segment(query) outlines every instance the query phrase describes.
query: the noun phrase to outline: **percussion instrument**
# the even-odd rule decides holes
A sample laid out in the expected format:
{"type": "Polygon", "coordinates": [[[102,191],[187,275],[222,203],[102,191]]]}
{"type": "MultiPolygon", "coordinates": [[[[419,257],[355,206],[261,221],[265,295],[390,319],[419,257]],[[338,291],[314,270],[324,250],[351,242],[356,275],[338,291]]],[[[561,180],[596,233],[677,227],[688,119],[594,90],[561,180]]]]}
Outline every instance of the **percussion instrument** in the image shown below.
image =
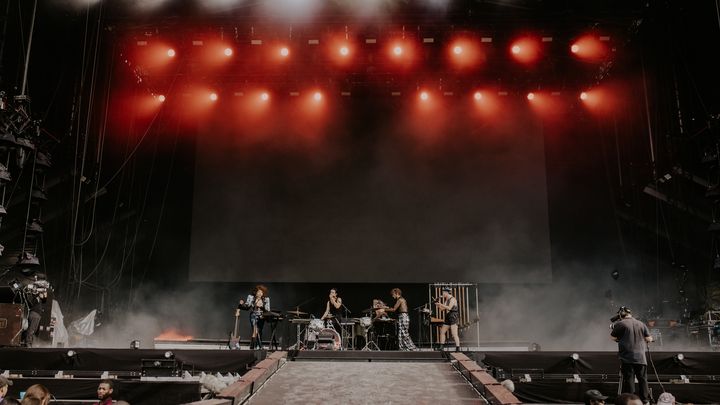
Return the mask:
{"type": "Polygon", "coordinates": [[[289,315],[300,316],[304,315],[308,315],[308,313],[306,312],[304,312],[296,310],[294,311],[287,311],[288,316],[289,315]]]}
{"type": "Polygon", "coordinates": [[[317,334],[315,349],[319,350],[339,350],[342,342],[340,334],[333,329],[329,328],[325,328],[320,330],[317,334]]]}

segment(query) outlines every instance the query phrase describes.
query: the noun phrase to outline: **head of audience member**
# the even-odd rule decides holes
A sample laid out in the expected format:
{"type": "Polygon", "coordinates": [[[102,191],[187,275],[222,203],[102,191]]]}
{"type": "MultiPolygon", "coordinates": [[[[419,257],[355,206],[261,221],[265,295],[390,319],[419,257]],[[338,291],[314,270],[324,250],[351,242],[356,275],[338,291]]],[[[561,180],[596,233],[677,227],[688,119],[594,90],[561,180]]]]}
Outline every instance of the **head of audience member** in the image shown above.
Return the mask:
{"type": "Polygon", "coordinates": [[[608,397],[603,395],[600,391],[593,389],[586,391],[584,395],[584,401],[585,405],[603,405],[608,397]]]}
{"type": "Polygon", "coordinates": [[[661,393],[657,401],[657,405],[675,405],[675,398],[672,394],[668,392],[661,393]]]}
{"type": "Polygon", "coordinates": [[[112,380],[108,379],[104,379],[100,381],[97,390],[97,396],[101,401],[111,397],[113,393],[114,389],[114,384],[112,380]]]}
{"type": "Polygon", "coordinates": [[[36,384],[29,387],[26,391],[25,397],[23,399],[23,404],[25,403],[25,399],[36,399],[40,400],[39,405],[47,405],[51,399],[51,395],[48,389],[44,386],[40,384],[36,384]]]}
{"type": "Polygon", "coordinates": [[[627,393],[623,393],[616,398],[615,404],[618,405],[643,405],[642,401],[641,401],[640,397],[635,394],[627,393]]]}
{"type": "Polygon", "coordinates": [[[14,385],[13,384],[12,380],[10,380],[5,377],[0,375],[0,401],[6,396],[10,386],[14,385]]]}
{"type": "Polygon", "coordinates": [[[513,381],[509,379],[504,379],[500,384],[506,389],[511,392],[514,392],[515,390],[514,382],[513,381]]]}
{"type": "Polygon", "coordinates": [[[21,401],[17,399],[13,398],[4,398],[0,403],[3,405],[21,405],[21,401]]]}
{"type": "Polygon", "coordinates": [[[27,396],[19,403],[22,405],[43,405],[43,403],[40,399],[32,397],[27,397],[27,396]]]}

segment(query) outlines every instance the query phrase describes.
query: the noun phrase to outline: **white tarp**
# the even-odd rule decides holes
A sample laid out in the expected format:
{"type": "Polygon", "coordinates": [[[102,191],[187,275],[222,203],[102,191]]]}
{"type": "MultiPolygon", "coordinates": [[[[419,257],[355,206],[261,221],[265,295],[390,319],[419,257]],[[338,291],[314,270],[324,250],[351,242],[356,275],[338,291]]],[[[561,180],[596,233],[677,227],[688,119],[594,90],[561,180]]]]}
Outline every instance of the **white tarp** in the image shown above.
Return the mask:
{"type": "Polygon", "coordinates": [[[59,304],[56,300],[52,300],[51,317],[54,321],[53,332],[52,347],[64,346],[68,346],[68,332],[64,324],[64,317],[60,308],[59,304]]]}
{"type": "Polygon", "coordinates": [[[76,332],[81,335],[85,336],[89,336],[94,333],[95,321],[95,317],[98,310],[92,310],[89,314],[82,318],[74,321],[69,326],[76,332]]]}

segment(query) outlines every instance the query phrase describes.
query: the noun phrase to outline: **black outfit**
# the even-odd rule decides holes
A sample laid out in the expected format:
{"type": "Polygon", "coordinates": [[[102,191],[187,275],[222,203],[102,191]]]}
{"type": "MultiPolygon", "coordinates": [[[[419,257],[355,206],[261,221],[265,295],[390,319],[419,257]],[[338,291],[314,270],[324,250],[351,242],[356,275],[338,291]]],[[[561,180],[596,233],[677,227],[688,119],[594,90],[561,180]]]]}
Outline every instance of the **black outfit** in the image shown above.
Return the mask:
{"type": "Polygon", "coordinates": [[[336,331],[336,332],[341,333],[341,326],[340,324],[342,316],[342,305],[338,308],[336,308],[329,299],[327,303],[329,307],[329,314],[333,316],[331,319],[332,324],[336,331]]]}
{"type": "Polygon", "coordinates": [[[457,325],[459,322],[459,312],[457,302],[457,298],[455,301],[455,305],[449,310],[447,312],[445,316],[444,323],[446,325],[457,325]]]}
{"type": "Polygon", "coordinates": [[[48,298],[42,298],[35,296],[32,298],[30,310],[28,317],[28,327],[25,333],[25,342],[27,347],[32,347],[33,345],[34,339],[38,333],[42,316],[45,310],[45,304],[48,298]]]}
{"type": "Polygon", "coordinates": [[[643,402],[650,400],[649,391],[647,380],[647,361],[646,357],[647,343],[645,338],[650,336],[649,330],[645,324],[631,317],[616,322],[613,326],[611,336],[618,338],[618,345],[619,357],[621,361],[621,370],[623,381],[622,388],[623,392],[637,394],[643,402]],[[640,390],[636,391],[634,382],[637,377],[640,390]]]}

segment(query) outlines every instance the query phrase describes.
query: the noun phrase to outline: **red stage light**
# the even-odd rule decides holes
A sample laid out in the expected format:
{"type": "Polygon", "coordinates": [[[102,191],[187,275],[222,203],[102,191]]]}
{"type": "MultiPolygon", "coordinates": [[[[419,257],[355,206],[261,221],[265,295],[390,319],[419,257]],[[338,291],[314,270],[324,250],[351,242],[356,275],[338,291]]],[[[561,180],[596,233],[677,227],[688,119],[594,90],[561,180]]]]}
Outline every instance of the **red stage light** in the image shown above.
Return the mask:
{"type": "Polygon", "coordinates": [[[350,52],[349,48],[346,46],[341,46],[339,49],[339,54],[342,56],[348,56],[350,52]]]}
{"type": "Polygon", "coordinates": [[[209,95],[209,99],[214,102],[218,100],[218,95],[214,92],[209,95]]]}
{"type": "Polygon", "coordinates": [[[322,99],[322,93],[318,92],[315,92],[313,95],[313,100],[317,102],[320,102],[322,99]]]}
{"type": "Polygon", "coordinates": [[[427,101],[429,99],[429,95],[426,91],[422,91],[420,94],[420,99],[423,101],[427,101]]]}
{"type": "Polygon", "coordinates": [[[585,35],[574,42],[571,46],[570,50],[578,58],[591,61],[597,61],[606,56],[608,49],[606,44],[601,41],[598,37],[591,35],[585,35]]]}
{"type": "Polygon", "coordinates": [[[518,45],[513,45],[511,49],[511,52],[516,55],[519,55],[521,51],[521,47],[518,45]]]}
{"type": "Polygon", "coordinates": [[[541,45],[538,39],[530,37],[524,37],[526,38],[521,38],[512,43],[510,50],[512,56],[518,61],[522,63],[530,63],[534,62],[540,57],[541,45]]]}
{"type": "Polygon", "coordinates": [[[228,57],[232,56],[233,52],[233,50],[232,49],[228,47],[229,48],[225,48],[223,54],[228,57]]]}
{"type": "Polygon", "coordinates": [[[580,99],[584,101],[588,99],[589,96],[588,96],[587,92],[584,92],[584,91],[580,93],[580,99]]]}
{"type": "Polygon", "coordinates": [[[157,98],[160,103],[165,102],[166,98],[164,95],[159,95],[157,98]]]}
{"type": "Polygon", "coordinates": [[[476,101],[478,101],[482,100],[483,96],[481,92],[477,91],[478,92],[475,92],[473,96],[476,101]]]}
{"type": "Polygon", "coordinates": [[[167,51],[167,56],[171,58],[176,56],[176,51],[174,49],[170,48],[167,51]]]}
{"type": "Polygon", "coordinates": [[[280,50],[280,54],[282,57],[286,57],[289,56],[289,49],[286,47],[282,47],[280,50]]]}
{"type": "Polygon", "coordinates": [[[267,92],[263,92],[262,94],[261,92],[260,99],[263,101],[268,101],[269,99],[269,94],[267,92]]]}
{"type": "Polygon", "coordinates": [[[534,100],[535,98],[535,94],[532,92],[531,92],[527,94],[527,99],[530,100],[534,100]]]}
{"type": "Polygon", "coordinates": [[[577,53],[579,52],[580,48],[581,47],[577,44],[573,44],[570,49],[572,53],[578,54],[577,53]]]}
{"type": "Polygon", "coordinates": [[[397,56],[401,56],[403,52],[403,51],[402,47],[398,45],[393,48],[393,54],[397,56]]]}
{"type": "Polygon", "coordinates": [[[457,45],[453,47],[453,52],[455,55],[459,55],[462,54],[463,50],[463,48],[461,46],[457,45]]]}

